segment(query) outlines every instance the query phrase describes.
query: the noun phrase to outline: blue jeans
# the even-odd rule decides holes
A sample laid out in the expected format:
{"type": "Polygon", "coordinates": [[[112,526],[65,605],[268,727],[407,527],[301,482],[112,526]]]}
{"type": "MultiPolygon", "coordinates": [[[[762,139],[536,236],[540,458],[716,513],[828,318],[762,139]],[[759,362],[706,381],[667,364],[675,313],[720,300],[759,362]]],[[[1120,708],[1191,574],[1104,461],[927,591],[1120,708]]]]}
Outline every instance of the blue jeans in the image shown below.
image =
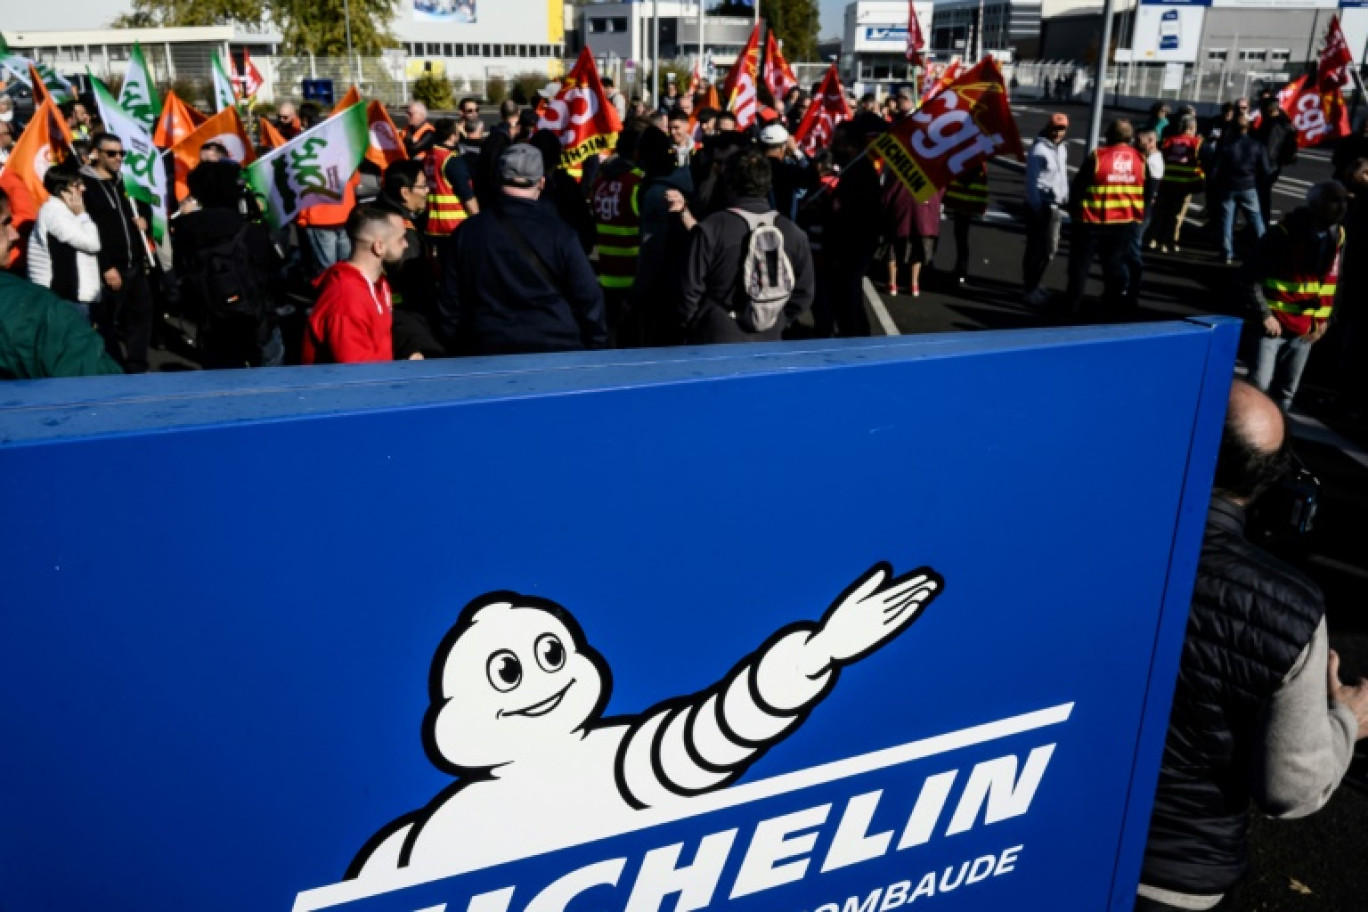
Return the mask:
{"type": "Polygon", "coordinates": [[[344,228],[318,227],[308,227],[303,230],[309,246],[312,266],[312,277],[316,277],[335,263],[349,259],[351,252],[351,243],[344,228]]]}
{"type": "Polygon", "coordinates": [[[1290,410],[1313,345],[1306,336],[1288,336],[1285,329],[1283,335],[1275,338],[1266,336],[1260,339],[1258,353],[1252,374],[1252,381],[1257,388],[1267,393],[1285,412],[1290,410]]]}
{"type": "Polygon", "coordinates": [[[1244,211],[1247,221],[1254,231],[1256,239],[1263,237],[1265,225],[1260,213],[1258,197],[1255,189],[1225,191],[1220,198],[1220,217],[1223,254],[1226,259],[1233,259],[1233,231],[1235,211],[1237,205],[1244,211]]]}

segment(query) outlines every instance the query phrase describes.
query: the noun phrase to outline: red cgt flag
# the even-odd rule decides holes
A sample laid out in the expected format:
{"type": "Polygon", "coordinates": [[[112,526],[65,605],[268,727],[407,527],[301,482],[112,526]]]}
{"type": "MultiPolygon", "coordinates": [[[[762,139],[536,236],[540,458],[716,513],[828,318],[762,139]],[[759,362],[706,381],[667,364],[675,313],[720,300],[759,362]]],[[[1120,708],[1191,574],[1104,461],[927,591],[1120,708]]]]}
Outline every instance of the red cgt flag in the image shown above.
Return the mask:
{"type": "Polygon", "coordinates": [[[753,29],[747,43],[728,72],[722,88],[721,99],[736,116],[738,128],[746,129],[754,122],[758,111],[758,98],[755,80],[758,62],[759,27],[758,23],[753,29]]]}
{"type": "Polygon", "coordinates": [[[869,147],[903,182],[917,202],[926,202],[955,178],[982,163],[991,155],[1001,153],[1024,158],[1024,151],[1007,99],[1007,92],[998,63],[988,56],[925,103],[917,112],[874,140],[869,147]]]}
{"type": "Polygon", "coordinates": [[[1348,107],[1345,103],[1340,85],[1332,79],[1313,82],[1304,74],[1278,93],[1279,106],[1287,113],[1297,131],[1297,142],[1299,149],[1314,146],[1327,140],[1348,135],[1351,131],[1348,107]]]}
{"type": "Polygon", "coordinates": [[[615,108],[607,99],[598,74],[591,49],[586,46],[581,52],[576,64],[562,82],[559,91],[541,110],[538,128],[552,131],[560,138],[563,151],[561,163],[563,167],[572,167],[593,155],[613,149],[622,124],[615,108]]]}
{"type": "Polygon", "coordinates": [[[907,30],[908,34],[905,55],[907,61],[914,66],[923,65],[924,61],[922,53],[925,47],[925,41],[915,9],[915,0],[908,0],[908,25],[907,30]]]}
{"type": "Polygon", "coordinates": [[[810,156],[829,145],[836,125],[851,118],[853,114],[846,99],[836,65],[832,63],[819,88],[818,96],[811,104],[794,134],[794,138],[804,153],[810,156]]]}

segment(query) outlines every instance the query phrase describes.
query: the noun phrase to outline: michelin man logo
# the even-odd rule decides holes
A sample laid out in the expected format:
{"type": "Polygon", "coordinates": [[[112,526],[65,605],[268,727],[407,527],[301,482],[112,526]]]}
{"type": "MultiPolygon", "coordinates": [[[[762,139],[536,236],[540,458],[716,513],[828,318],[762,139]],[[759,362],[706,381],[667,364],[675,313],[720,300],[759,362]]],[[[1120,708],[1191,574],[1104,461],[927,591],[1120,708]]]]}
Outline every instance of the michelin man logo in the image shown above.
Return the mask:
{"type": "Polygon", "coordinates": [[[797,622],[778,631],[714,685],[698,693],[666,700],[636,716],[603,717],[611,692],[611,670],[566,609],[550,601],[503,592],[489,594],[467,605],[436,651],[429,684],[431,702],[424,723],[424,746],[433,764],[458,778],[425,808],[399,818],[372,837],[353,862],[347,878],[386,877],[400,871],[471,870],[629,831],[642,810],[665,808],[732,784],[773,745],[795,730],[835,685],[841,669],[867,656],[899,635],[943,589],[942,578],[925,566],[897,578],[883,562],[872,568],[837,598],[819,622],[797,622]]]}

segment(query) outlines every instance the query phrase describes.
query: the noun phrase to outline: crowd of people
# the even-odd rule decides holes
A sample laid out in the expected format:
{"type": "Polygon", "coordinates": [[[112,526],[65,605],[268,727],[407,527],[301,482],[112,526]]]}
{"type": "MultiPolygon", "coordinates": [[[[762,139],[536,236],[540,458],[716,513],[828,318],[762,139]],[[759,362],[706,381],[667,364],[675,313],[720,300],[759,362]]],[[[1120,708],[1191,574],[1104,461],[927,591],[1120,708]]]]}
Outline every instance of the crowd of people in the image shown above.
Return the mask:
{"type": "MultiPolygon", "coordinates": [[[[953,226],[952,283],[969,282],[971,232],[990,202],[987,164],[972,169],[923,202],[865,152],[871,139],[916,112],[920,100],[910,89],[857,101],[853,118],[837,125],[827,147],[806,155],[794,137],[813,96],[797,88],[764,105],[750,127],[670,83],[654,111],[604,80],[605,93],[625,119],[612,151],[566,166],[558,134],[540,128],[537,112],[507,100],[489,126],[476,99],[462,99],[453,118],[433,119],[419,101],[406,106],[402,138],[409,157],[382,170],[365,161],[338,202],[307,208],[286,231],[269,231],[225,147],[208,144],[176,205],[169,240],[155,249],[148,237],[148,214],[127,198],[120,177],[123,147],[78,102],[68,111],[79,159],[54,166],[45,179],[50,198],[22,232],[9,268],[74,305],[104,340],[107,354],[129,373],[147,370],[149,345],[185,331],[190,357],[207,368],[780,339],[807,312],[816,337],[869,335],[864,281],[916,297],[936,256],[943,222],[953,226]]],[[[1148,255],[1176,252],[1194,236],[1187,216],[1195,198],[1204,196],[1220,263],[1245,255],[1242,282],[1250,314],[1266,334],[1252,376],[1289,406],[1312,344],[1326,332],[1339,284],[1363,282],[1353,254],[1368,231],[1368,133],[1341,141],[1333,181],[1315,186],[1303,205],[1273,226],[1272,187],[1296,154],[1296,129],[1267,92],[1252,115],[1243,99],[1202,125],[1193,110],[1158,104],[1140,127],[1119,119],[1070,175],[1067,115],[1055,112],[1029,149],[1023,205],[1026,243],[1021,275],[1025,304],[1072,318],[1080,313],[1093,260],[1101,260],[1104,309],[1123,316],[1139,305],[1148,255]],[[1067,221],[1070,259],[1066,286],[1051,294],[1044,282],[1067,221]]],[[[287,141],[317,121],[321,112],[285,103],[270,126],[287,141]]],[[[20,126],[10,110],[0,112],[0,157],[6,155],[20,126]]]]}

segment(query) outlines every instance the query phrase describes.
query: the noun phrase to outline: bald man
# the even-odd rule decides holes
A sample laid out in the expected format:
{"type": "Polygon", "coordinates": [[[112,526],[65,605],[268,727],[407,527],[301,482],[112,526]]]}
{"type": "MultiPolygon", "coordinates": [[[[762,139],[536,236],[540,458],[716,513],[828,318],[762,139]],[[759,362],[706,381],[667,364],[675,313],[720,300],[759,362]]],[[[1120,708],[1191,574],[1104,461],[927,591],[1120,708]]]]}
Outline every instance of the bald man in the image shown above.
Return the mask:
{"type": "Polygon", "coordinates": [[[1231,394],[1151,823],[1136,911],[1229,909],[1228,893],[1246,873],[1248,812],[1251,802],[1269,816],[1286,819],[1307,816],[1325,805],[1348,769],[1357,740],[1368,736],[1368,679],[1348,687],[1340,682],[1337,655],[1329,649],[1322,594],[1312,580],[1253,545],[1245,534],[1246,509],[1287,470],[1289,459],[1285,416],[1273,401],[1249,384],[1236,381],[1231,394]]]}

